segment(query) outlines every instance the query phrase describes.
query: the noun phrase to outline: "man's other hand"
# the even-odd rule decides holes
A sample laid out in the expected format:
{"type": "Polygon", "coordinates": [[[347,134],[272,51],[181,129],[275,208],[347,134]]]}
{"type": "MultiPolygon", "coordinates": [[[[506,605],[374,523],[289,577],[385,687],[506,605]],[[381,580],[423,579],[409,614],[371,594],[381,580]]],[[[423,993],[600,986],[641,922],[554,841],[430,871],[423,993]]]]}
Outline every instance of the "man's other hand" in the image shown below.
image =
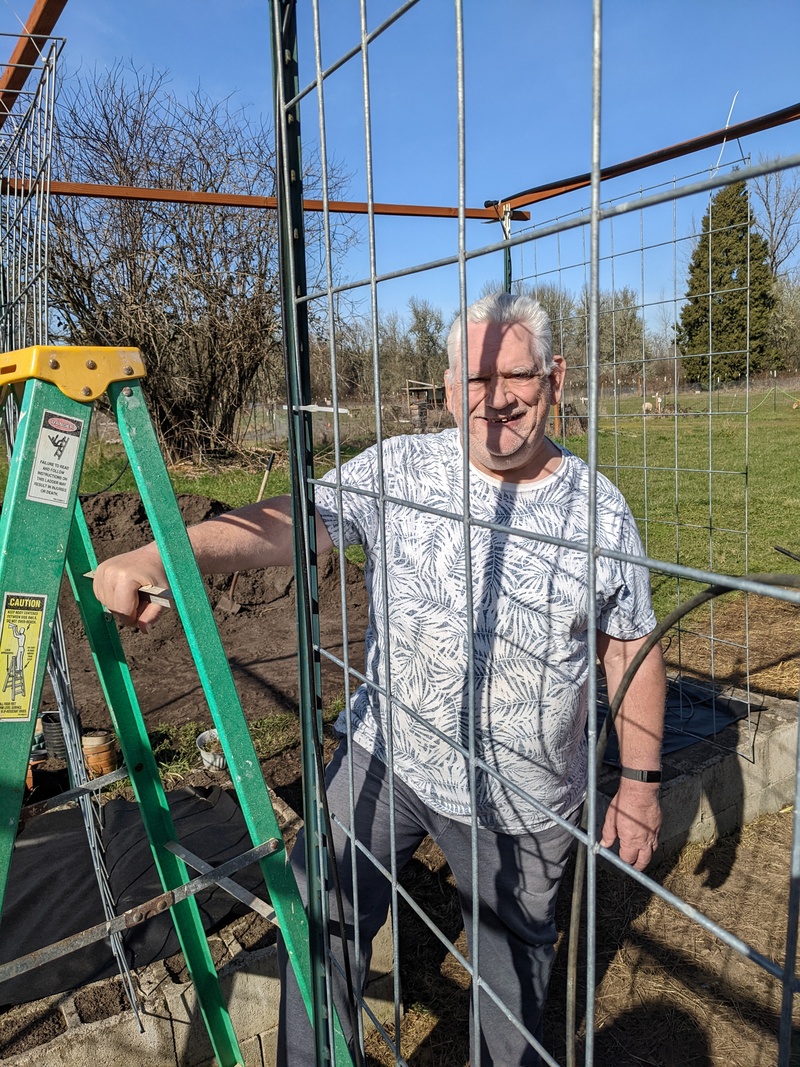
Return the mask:
{"type": "Polygon", "coordinates": [[[620,859],[641,871],[647,867],[658,844],[658,838],[661,825],[661,811],[658,786],[621,778],[619,788],[609,807],[604,823],[600,842],[603,847],[611,848],[618,839],[620,859]]]}

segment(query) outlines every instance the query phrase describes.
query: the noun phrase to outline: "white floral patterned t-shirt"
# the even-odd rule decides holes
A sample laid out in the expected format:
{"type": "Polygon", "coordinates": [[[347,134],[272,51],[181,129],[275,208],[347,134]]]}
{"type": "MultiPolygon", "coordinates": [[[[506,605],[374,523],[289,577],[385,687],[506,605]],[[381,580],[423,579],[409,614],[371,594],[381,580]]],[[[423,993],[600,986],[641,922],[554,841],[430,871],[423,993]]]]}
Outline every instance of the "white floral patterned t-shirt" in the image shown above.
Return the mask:
{"type": "MultiPolygon", "coordinates": [[[[330,471],[316,491],[317,508],[336,546],[362,545],[366,554],[365,579],[371,596],[364,676],[370,680],[353,694],[349,710],[354,740],[384,762],[391,743],[394,770],[429,807],[459,821],[470,821],[470,708],[473,704],[478,825],[505,833],[523,833],[553,824],[531,798],[562,816],[570,815],[585,797],[587,769],[585,734],[588,672],[586,552],[523,535],[534,534],[580,546],[587,545],[589,473],[585,463],[564,449],[559,470],[542,481],[515,485],[470,469],[469,517],[488,526],[471,526],[469,555],[465,550],[463,455],[457,429],[436,434],[388,438],[382,446],[383,517],[379,497],[381,486],[378,447],[374,446],[341,467],[343,530],[339,530],[336,471],[330,471]]],[[[642,566],[601,557],[597,561],[596,627],[615,638],[638,639],[654,629],[648,570],[642,566]]],[[[638,557],[643,552],[635,522],[620,492],[600,474],[597,487],[597,545],[638,557]]]]}

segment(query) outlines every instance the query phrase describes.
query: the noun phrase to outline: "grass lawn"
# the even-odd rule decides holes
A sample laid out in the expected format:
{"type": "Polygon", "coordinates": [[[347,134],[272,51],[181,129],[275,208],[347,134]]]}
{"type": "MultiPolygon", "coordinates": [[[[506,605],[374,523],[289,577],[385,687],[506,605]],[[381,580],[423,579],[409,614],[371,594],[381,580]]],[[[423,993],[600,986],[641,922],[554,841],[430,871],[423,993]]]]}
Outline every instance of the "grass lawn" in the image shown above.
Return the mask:
{"type": "MultiPolygon", "coordinates": [[[[660,417],[627,411],[601,417],[597,449],[599,468],[622,489],[636,517],[648,556],[655,559],[730,575],[750,573],[795,571],[798,565],[773,548],[777,544],[800,555],[800,410],[794,411],[785,399],[774,412],[770,396],[750,396],[749,428],[741,408],[743,399],[724,396],[709,411],[707,398],[680,398],[681,412],[660,417]]],[[[653,578],[657,612],[660,617],[676,603],[675,581],[653,578]]],[[[587,456],[588,437],[567,439],[568,446],[579,455],[587,456]]],[[[695,590],[683,588],[682,600],[695,590]]]]}

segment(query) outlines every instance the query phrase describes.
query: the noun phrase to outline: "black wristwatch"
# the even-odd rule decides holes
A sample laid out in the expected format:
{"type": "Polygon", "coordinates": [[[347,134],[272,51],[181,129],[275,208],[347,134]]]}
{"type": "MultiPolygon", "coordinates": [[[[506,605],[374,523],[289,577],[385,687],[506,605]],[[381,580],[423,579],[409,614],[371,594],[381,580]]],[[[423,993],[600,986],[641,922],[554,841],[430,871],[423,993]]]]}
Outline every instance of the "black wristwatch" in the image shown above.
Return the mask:
{"type": "Polygon", "coordinates": [[[633,769],[622,766],[620,768],[620,777],[647,783],[660,783],[662,780],[662,774],[661,770],[643,770],[633,769]]]}

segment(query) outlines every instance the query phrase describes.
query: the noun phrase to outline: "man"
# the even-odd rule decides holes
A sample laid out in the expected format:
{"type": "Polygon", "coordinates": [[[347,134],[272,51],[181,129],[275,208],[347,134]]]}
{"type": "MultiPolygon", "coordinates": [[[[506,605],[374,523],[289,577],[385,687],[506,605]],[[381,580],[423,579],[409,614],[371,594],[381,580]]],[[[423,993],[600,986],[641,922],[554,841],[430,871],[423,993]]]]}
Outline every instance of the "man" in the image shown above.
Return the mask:
{"type": "MultiPolygon", "coordinates": [[[[360,975],[367,974],[372,940],[386,917],[392,888],[380,869],[402,868],[427,833],[442,847],[458,887],[472,959],[485,983],[537,1040],[553,957],[555,899],[585,795],[587,767],[586,738],[587,627],[596,626],[598,652],[612,693],[654,624],[646,570],[600,555],[596,562],[596,613],[588,617],[587,553],[571,546],[587,543],[589,480],[586,465],[544,436],[548,411],[561,396],[566,364],[551,352],[550,324],[540,305],[527,298],[495,293],[467,310],[467,381],[462,380],[461,323],[455,320],[448,342],[447,402],[459,428],[437,434],[389,439],[352,460],[341,469],[341,521],[337,490],[317,487],[319,552],[356,543],[364,547],[371,606],[363,684],[338,724],[347,736],[328,769],[327,783],[349,943],[358,929],[360,975]],[[357,851],[357,894],[352,885],[352,841],[339,823],[349,828],[351,774],[355,817],[353,835],[379,863],[357,851]],[[473,911],[478,908],[478,945],[473,944],[473,911]],[[473,887],[473,848],[477,850],[477,885],[473,887]]],[[[617,728],[624,774],[603,826],[602,844],[618,843],[621,858],[643,870],[653,854],[660,824],[658,786],[665,683],[660,650],[653,649],[638,672],[618,715],[617,728]]],[[[290,505],[274,500],[221,516],[189,531],[201,570],[210,574],[291,561],[290,505]]],[[[156,549],[149,546],[97,568],[96,594],[123,621],[147,628],[158,610],[138,603],[137,589],[166,582],[156,549]]],[[[480,1002],[480,1063],[499,1067],[540,1062],[532,1045],[483,991],[480,1002]]],[[[597,546],[635,557],[643,553],[634,521],[618,490],[602,477],[597,480],[597,546]]],[[[315,1063],[312,1036],[285,959],[279,1061],[292,1066],[315,1063]]],[[[342,983],[336,979],[335,996],[343,1026],[349,1027],[342,983]]],[[[297,847],[291,859],[303,889],[303,848],[297,847]]],[[[340,927],[332,905],[334,936],[340,927]]]]}

